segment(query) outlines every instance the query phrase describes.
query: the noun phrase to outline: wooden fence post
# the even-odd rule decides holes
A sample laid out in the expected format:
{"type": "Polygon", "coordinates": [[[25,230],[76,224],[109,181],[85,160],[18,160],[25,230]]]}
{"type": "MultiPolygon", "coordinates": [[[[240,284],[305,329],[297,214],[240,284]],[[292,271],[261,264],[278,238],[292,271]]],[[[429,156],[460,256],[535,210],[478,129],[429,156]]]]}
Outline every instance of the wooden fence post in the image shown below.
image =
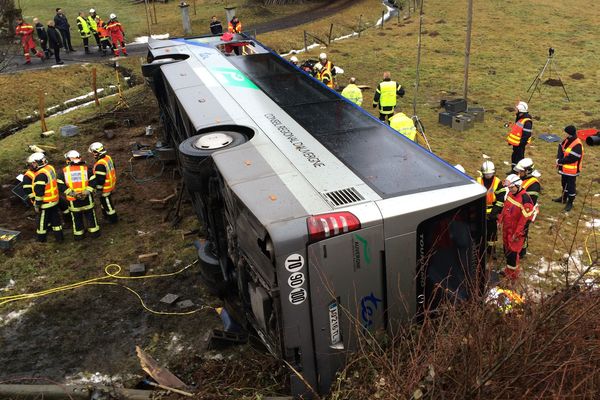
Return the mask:
{"type": "Polygon", "coordinates": [[[42,131],[42,133],[48,131],[48,130],[45,119],[45,95],[42,89],[39,92],[39,106],[40,124],[42,131]]]}
{"type": "Polygon", "coordinates": [[[304,51],[307,52],[307,34],[305,29],[304,32],[304,51]]]}
{"type": "Polygon", "coordinates": [[[97,70],[95,66],[92,70],[92,85],[94,96],[95,105],[98,107],[100,105],[97,90],[97,70]]]}
{"type": "Polygon", "coordinates": [[[358,36],[360,37],[362,29],[361,30],[362,26],[362,14],[360,14],[359,18],[357,32],[358,30],[358,36]]]}
{"type": "Polygon", "coordinates": [[[329,44],[330,44],[332,39],[333,25],[334,27],[333,23],[330,26],[329,34],[328,43],[329,44]]]}
{"type": "Polygon", "coordinates": [[[385,11],[382,11],[381,22],[381,29],[383,30],[384,23],[384,19],[385,11]]]}

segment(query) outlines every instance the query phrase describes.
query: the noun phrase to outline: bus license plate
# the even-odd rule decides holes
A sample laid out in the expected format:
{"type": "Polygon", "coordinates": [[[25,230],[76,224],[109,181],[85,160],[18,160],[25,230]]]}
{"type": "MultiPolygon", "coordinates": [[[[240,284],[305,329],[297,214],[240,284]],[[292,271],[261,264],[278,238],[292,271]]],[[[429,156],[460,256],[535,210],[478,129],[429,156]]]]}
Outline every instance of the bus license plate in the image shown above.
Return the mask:
{"type": "Polygon", "coordinates": [[[339,315],[338,306],[337,302],[334,302],[329,305],[329,316],[331,345],[335,345],[341,342],[340,326],[339,321],[339,315]]]}

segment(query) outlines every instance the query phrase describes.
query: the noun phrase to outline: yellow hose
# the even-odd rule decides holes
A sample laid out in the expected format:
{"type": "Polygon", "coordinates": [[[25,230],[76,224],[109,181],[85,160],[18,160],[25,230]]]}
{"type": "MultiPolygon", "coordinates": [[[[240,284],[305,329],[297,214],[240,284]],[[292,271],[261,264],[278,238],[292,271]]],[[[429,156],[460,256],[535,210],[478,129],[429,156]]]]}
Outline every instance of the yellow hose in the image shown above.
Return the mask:
{"type": "Polygon", "coordinates": [[[590,237],[595,236],[600,236],[600,232],[591,232],[586,238],[584,242],[584,246],[586,254],[590,263],[591,266],[593,262],[593,261],[590,253],[588,247],[588,241],[590,237]]]}
{"type": "Polygon", "coordinates": [[[190,315],[205,309],[214,309],[214,307],[204,305],[194,310],[185,312],[165,312],[152,310],[146,305],[140,295],[133,289],[125,285],[115,282],[108,282],[107,279],[120,279],[125,280],[146,279],[166,277],[176,275],[186,270],[190,267],[197,263],[196,261],[177,271],[169,273],[140,276],[121,276],[119,275],[123,268],[117,264],[108,264],[104,269],[106,275],[101,277],[94,278],[74,283],[33,293],[29,293],[2,297],[0,297],[0,306],[11,302],[37,298],[64,291],[70,290],[89,285],[114,285],[122,287],[134,294],[139,299],[140,303],[145,310],[151,313],[159,315],[190,315]],[[115,268],[117,270],[110,271],[115,268]]]}

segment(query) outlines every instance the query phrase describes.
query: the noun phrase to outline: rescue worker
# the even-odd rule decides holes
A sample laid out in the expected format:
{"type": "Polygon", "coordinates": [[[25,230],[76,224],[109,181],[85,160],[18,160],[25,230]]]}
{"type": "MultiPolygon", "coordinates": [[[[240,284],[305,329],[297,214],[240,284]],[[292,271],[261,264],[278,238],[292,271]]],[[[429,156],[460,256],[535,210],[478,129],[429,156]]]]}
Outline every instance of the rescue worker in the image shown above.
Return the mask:
{"type": "Polygon", "coordinates": [[[77,18],[77,25],[79,33],[83,43],[85,54],[90,54],[89,45],[89,39],[92,35],[92,32],[87,20],[84,16],[85,14],[84,12],[80,11],[77,18]]]}
{"type": "Polygon", "coordinates": [[[56,8],[56,14],[54,18],[55,27],[60,33],[65,50],[67,53],[76,51],[72,46],[71,42],[70,29],[70,25],[66,17],[61,8],[56,8]]]}
{"type": "Polygon", "coordinates": [[[214,35],[219,35],[223,33],[223,27],[221,23],[214,14],[211,19],[210,26],[211,33],[214,35]]]}
{"type": "Polygon", "coordinates": [[[106,28],[109,33],[112,44],[113,52],[116,57],[120,56],[119,55],[118,46],[120,46],[121,53],[125,56],[127,56],[127,53],[124,40],[124,31],[121,23],[117,20],[117,16],[113,13],[109,15],[109,22],[106,24],[106,28]]]}
{"type": "Polygon", "coordinates": [[[336,74],[335,67],[332,62],[327,59],[326,53],[320,53],[319,58],[319,62],[314,65],[314,71],[315,77],[325,84],[327,86],[333,89],[335,87],[334,78],[336,74]]]}
{"type": "Polygon", "coordinates": [[[44,61],[44,56],[42,52],[38,52],[35,47],[35,42],[33,38],[34,27],[30,24],[25,22],[24,19],[19,17],[17,20],[17,25],[15,31],[16,35],[20,37],[23,48],[25,59],[25,64],[31,64],[31,58],[30,53],[32,53],[43,61],[44,61]]]}
{"type": "Polygon", "coordinates": [[[228,26],[228,32],[233,34],[238,33],[242,33],[242,25],[237,16],[233,16],[233,18],[229,21],[228,26]]]}
{"type": "Polygon", "coordinates": [[[27,159],[26,164],[28,169],[23,173],[22,186],[23,190],[29,202],[30,202],[32,206],[35,202],[35,196],[33,188],[33,184],[35,179],[36,173],[36,163],[35,161],[36,153],[32,153],[27,159]]]}
{"type": "Polygon", "coordinates": [[[558,172],[561,176],[562,195],[552,200],[555,202],[566,203],[564,210],[566,212],[571,211],[576,195],[576,179],[581,171],[584,154],[583,144],[577,136],[576,126],[570,125],[563,129],[568,135],[561,143],[558,147],[556,165],[558,172]]]}
{"type": "Polygon", "coordinates": [[[361,89],[356,85],[356,78],[352,76],[349,80],[349,84],[342,90],[341,95],[352,102],[359,106],[362,106],[363,97],[361,89]]]}
{"type": "Polygon", "coordinates": [[[497,238],[497,229],[498,217],[503,207],[507,191],[499,178],[495,174],[495,164],[491,161],[487,160],[482,163],[480,170],[481,175],[476,179],[477,183],[481,184],[487,189],[486,198],[486,239],[487,243],[486,252],[489,257],[495,258],[495,254],[497,238]]]}
{"type": "Polygon", "coordinates": [[[524,301],[523,297],[517,293],[509,289],[497,287],[493,287],[488,294],[486,301],[493,304],[498,307],[498,310],[503,313],[507,314],[511,312],[515,309],[523,305],[524,301]]]}
{"type": "Polygon", "coordinates": [[[96,238],[100,236],[100,228],[97,221],[94,209],[93,193],[95,189],[95,177],[89,173],[88,167],[82,159],[79,153],[75,150],[71,150],[64,155],[68,165],[63,168],[59,181],[60,191],[64,193],[69,204],[69,209],[71,214],[73,234],[75,240],[81,240],[84,238],[85,228],[84,217],[87,221],[87,230],[91,237],[96,238]]]}
{"type": "Polygon", "coordinates": [[[510,174],[503,183],[508,190],[498,222],[502,226],[503,242],[504,249],[507,264],[504,270],[504,275],[512,281],[516,280],[520,274],[519,263],[520,255],[525,238],[525,228],[527,221],[531,219],[533,212],[533,203],[530,197],[522,187],[522,181],[516,174],[510,174]]]}
{"type": "Polygon", "coordinates": [[[47,228],[51,228],[57,242],[63,241],[62,225],[60,220],[59,207],[59,193],[57,177],[55,169],[49,164],[44,154],[40,152],[35,152],[26,161],[35,172],[35,176],[33,181],[34,205],[35,212],[37,213],[37,240],[40,242],[46,242],[47,234],[47,228]]]}
{"type": "Polygon", "coordinates": [[[528,238],[529,226],[536,218],[539,208],[538,199],[542,189],[541,185],[538,179],[541,175],[535,168],[532,158],[524,158],[515,165],[515,170],[523,182],[522,187],[531,198],[534,206],[534,212],[531,220],[526,223],[525,230],[525,241],[522,249],[520,253],[520,258],[522,258],[526,255],[528,246],[528,238]]]}
{"type": "Polygon", "coordinates": [[[290,59],[290,63],[297,67],[299,67],[299,60],[296,56],[292,56],[290,59]]]}
{"type": "Polygon", "coordinates": [[[413,119],[401,112],[400,112],[392,116],[389,120],[390,127],[397,131],[409,139],[416,142],[417,138],[417,131],[413,119]]]}
{"type": "Polygon", "coordinates": [[[116,171],[113,160],[108,154],[102,143],[98,142],[94,142],[89,146],[88,151],[94,156],[95,162],[93,169],[96,184],[95,188],[100,194],[100,201],[103,214],[109,223],[117,223],[118,219],[112,198],[112,194],[115,189],[117,180],[116,171]]]}
{"type": "Polygon", "coordinates": [[[100,42],[100,46],[103,56],[106,56],[108,49],[112,47],[110,43],[110,36],[105,24],[100,17],[101,16],[96,16],[96,24],[99,38],[100,42]]]}
{"type": "Polygon", "coordinates": [[[405,93],[404,89],[400,84],[395,81],[391,80],[391,75],[389,71],[385,71],[383,74],[383,80],[377,86],[373,101],[373,108],[379,108],[379,119],[384,122],[392,116],[394,115],[395,107],[397,103],[397,96],[403,97],[405,93]]]}
{"type": "Polygon", "coordinates": [[[34,18],[33,21],[34,25],[38,38],[40,41],[40,45],[44,53],[46,61],[54,54],[52,53],[48,47],[48,35],[44,26],[39,20],[38,18],[34,18]]]}
{"type": "Polygon", "coordinates": [[[96,13],[95,9],[91,8],[87,17],[86,20],[87,23],[90,28],[91,33],[94,37],[97,45],[98,47],[98,52],[102,51],[101,43],[96,19],[97,20],[98,16],[96,13]]]}
{"type": "Polygon", "coordinates": [[[512,151],[511,162],[512,170],[507,173],[513,174],[515,166],[521,159],[525,158],[525,151],[526,145],[530,143],[531,139],[533,122],[531,117],[528,113],[528,106],[526,102],[521,101],[515,106],[516,115],[515,122],[512,126],[511,130],[507,135],[506,139],[509,145],[512,146],[512,151]]]}

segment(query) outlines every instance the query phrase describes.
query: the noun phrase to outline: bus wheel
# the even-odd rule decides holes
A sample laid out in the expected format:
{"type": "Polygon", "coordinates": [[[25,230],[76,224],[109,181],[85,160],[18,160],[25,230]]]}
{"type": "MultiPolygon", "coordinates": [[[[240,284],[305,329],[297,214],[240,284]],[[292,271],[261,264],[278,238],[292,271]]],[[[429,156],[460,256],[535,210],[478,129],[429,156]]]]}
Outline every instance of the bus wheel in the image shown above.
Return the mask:
{"type": "Polygon", "coordinates": [[[189,191],[205,191],[208,179],[213,173],[213,164],[211,156],[217,151],[235,147],[245,143],[248,139],[244,134],[233,131],[214,131],[192,136],[179,144],[179,152],[183,178],[189,191]]]}

